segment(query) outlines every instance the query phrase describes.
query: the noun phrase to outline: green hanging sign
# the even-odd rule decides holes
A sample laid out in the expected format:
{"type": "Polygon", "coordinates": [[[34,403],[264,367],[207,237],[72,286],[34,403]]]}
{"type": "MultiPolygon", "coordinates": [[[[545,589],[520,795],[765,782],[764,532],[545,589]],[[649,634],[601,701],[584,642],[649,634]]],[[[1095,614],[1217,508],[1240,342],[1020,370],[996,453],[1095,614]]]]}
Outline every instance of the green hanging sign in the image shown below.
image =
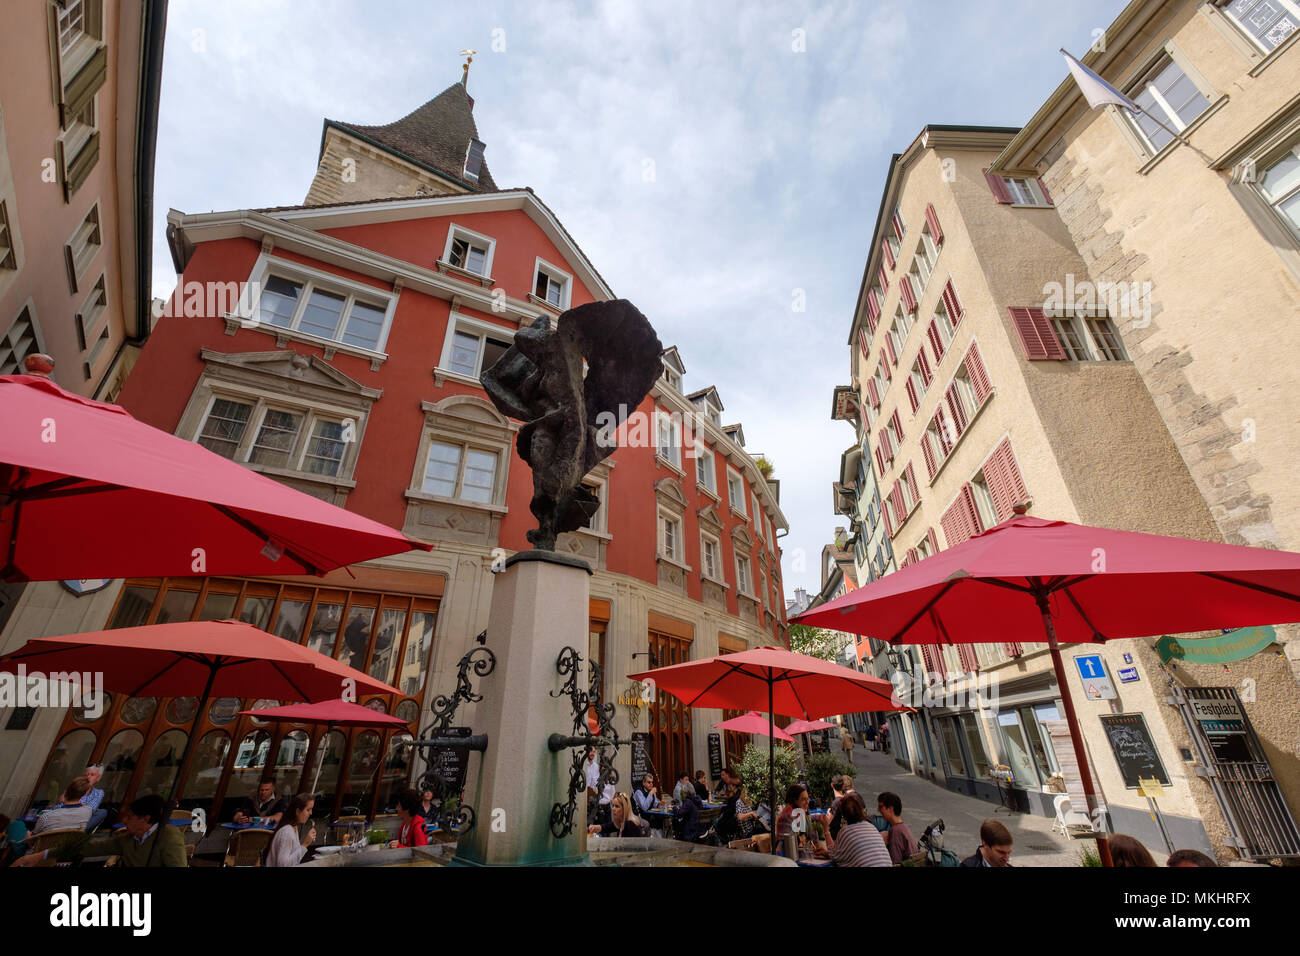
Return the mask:
{"type": "Polygon", "coordinates": [[[1189,663],[1210,664],[1221,664],[1243,660],[1257,654],[1277,639],[1273,626],[1255,626],[1231,631],[1215,638],[1187,640],[1164,635],[1155,645],[1163,663],[1167,664],[1172,660],[1182,660],[1189,663]]]}

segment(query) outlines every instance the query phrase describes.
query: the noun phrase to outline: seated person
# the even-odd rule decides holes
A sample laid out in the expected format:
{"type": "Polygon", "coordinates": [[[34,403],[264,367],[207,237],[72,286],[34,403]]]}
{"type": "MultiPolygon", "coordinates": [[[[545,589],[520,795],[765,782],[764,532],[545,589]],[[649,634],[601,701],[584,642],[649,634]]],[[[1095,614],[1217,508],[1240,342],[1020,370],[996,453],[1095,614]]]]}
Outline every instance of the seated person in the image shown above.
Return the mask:
{"type": "Polygon", "coordinates": [[[106,819],[109,811],[101,806],[105,793],[98,785],[103,776],[103,769],[101,765],[91,765],[86,768],[84,774],[90,785],[90,790],[82,798],[80,802],[91,810],[90,820],[86,827],[87,831],[92,831],[106,819]]]}
{"type": "Polygon", "coordinates": [[[389,848],[428,846],[428,839],[424,818],[420,813],[421,803],[420,794],[411,788],[399,794],[397,812],[400,823],[397,837],[388,844],[389,848]]]}
{"type": "Polygon", "coordinates": [[[246,798],[242,806],[236,810],[233,820],[236,824],[246,825],[252,823],[254,817],[261,817],[264,824],[269,822],[277,826],[286,807],[285,800],[276,796],[274,781],[264,780],[259,785],[258,792],[254,798],[246,798]]]}
{"type": "Polygon", "coordinates": [[[704,770],[697,770],[694,785],[697,794],[702,800],[707,802],[709,798],[709,790],[704,770]]]}
{"type": "Polygon", "coordinates": [[[919,846],[909,827],[902,821],[901,814],[902,806],[900,796],[891,792],[883,792],[878,797],[878,811],[890,826],[885,840],[893,863],[898,864],[918,852],[919,846]]]}
{"type": "Polygon", "coordinates": [[[51,830],[72,829],[85,829],[90,820],[92,811],[80,801],[90,789],[90,782],[85,776],[74,778],[60,798],[60,802],[40,815],[37,819],[33,833],[38,834],[51,830]]]}
{"type": "Polygon", "coordinates": [[[592,825],[589,829],[589,834],[605,837],[643,837],[647,834],[645,825],[634,813],[631,802],[626,794],[618,793],[611,802],[611,821],[603,825],[592,825]]]}
{"type": "Polygon", "coordinates": [[[673,798],[675,803],[681,802],[688,791],[695,795],[695,789],[688,771],[684,771],[679,774],[677,782],[673,792],[673,798]]]}
{"type": "Polygon", "coordinates": [[[788,787],[785,804],[778,815],[775,831],[778,840],[794,832],[794,819],[797,811],[802,813],[804,832],[806,832],[809,798],[807,789],[804,785],[796,783],[788,787]]]}
{"type": "Polygon", "coordinates": [[[840,805],[840,812],[843,818],[838,837],[827,836],[827,851],[818,851],[819,856],[828,855],[834,860],[836,866],[855,867],[892,867],[890,855],[880,831],[867,818],[865,808],[859,795],[851,792],[845,795],[840,805]]]}
{"type": "Polygon", "coordinates": [[[0,813],[0,867],[8,866],[15,860],[27,854],[27,826],[22,820],[12,820],[6,815],[0,813]]]}
{"type": "Polygon", "coordinates": [[[703,808],[703,804],[687,776],[686,785],[683,790],[677,806],[674,811],[674,815],[677,825],[678,838],[686,842],[697,842],[707,828],[701,827],[699,820],[700,812],[703,808]]]}
{"type": "MultiPolygon", "coordinates": [[[[122,829],[111,834],[92,838],[81,844],[76,851],[80,856],[116,855],[120,857],[120,865],[126,867],[188,867],[184,838],[178,828],[165,825],[165,810],[162,798],[155,794],[136,799],[121,815],[122,829]]],[[[15,867],[34,865],[49,856],[49,850],[29,854],[14,863],[15,867]]]]}
{"type": "MultiPolygon", "coordinates": [[[[653,775],[647,774],[644,778],[641,785],[633,793],[633,798],[635,802],[635,808],[640,814],[659,808],[660,802],[655,784],[653,775]]],[[[658,829],[662,828],[662,821],[654,820],[651,825],[658,829]]]]}

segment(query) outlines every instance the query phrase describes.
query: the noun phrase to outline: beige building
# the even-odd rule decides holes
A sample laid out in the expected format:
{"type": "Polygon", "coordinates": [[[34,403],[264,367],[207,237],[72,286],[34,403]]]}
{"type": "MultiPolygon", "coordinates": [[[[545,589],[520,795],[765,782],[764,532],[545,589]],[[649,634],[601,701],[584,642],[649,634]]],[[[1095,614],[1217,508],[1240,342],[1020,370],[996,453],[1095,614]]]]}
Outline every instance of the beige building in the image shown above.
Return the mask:
{"type": "MultiPolygon", "coordinates": [[[[1103,309],[1067,308],[1053,318],[1043,312],[1045,292],[1069,276],[1086,276],[1087,264],[1054,204],[1056,189],[1035,175],[1002,176],[987,171],[1018,137],[1016,129],[928,126],[891,164],[849,340],[870,457],[880,488],[887,533],[901,567],[960,542],[1010,516],[1014,504],[1030,502],[1031,514],[1108,527],[1215,540],[1219,529],[1119,332],[1119,319],[1103,309]]],[[[1022,809],[1055,816],[1060,789],[1070,783],[1068,744],[1060,738],[1064,715],[1047,647],[1010,633],[1002,646],[920,647],[921,666],[899,679],[928,695],[916,716],[900,718],[905,733],[895,735],[898,760],[953,790],[996,800],[1006,796],[1022,809]],[[989,775],[1001,766],[1002,782],[989,775]]],[[[1147,640],[1064,648],[1066,668],[1073,674],[1076,656],[1100,653],[1111,675],[1137,673],[1134,680],[1116,683],[1115,700],[1087,700],[1080,685],[1071,689],[1112,831],[1131,833],[1158,851],[1167,845],[1135,783],[1120,766],[1103,725],[1124,714],[1136,734],[1150,741],[1165,784],[1158,806],[1169,844],[1231,855],[1229,831],[1181,709],[1169,705],[1172,679],[1147,640]]],[[[1246,704],[1291,805],[1298,804],[1294,769],[1281,747],[1294,736],[1280,716],[1296,706],[1293,685],[1282,706],[1246,704]]],[[[1257,670],[1272,689],[1283,659],[1271,655],[1257,670]]]]}
{"type": "Polygon", "coordinates": [[[68,391],[109,400],[116,395],[150,331],[153,165],[167,0],[38,0],[5,5],[0,41],[0,275],[0,375],[22,371],[25,357],[43,351],[55,359],[54,379],[68,391]]]}

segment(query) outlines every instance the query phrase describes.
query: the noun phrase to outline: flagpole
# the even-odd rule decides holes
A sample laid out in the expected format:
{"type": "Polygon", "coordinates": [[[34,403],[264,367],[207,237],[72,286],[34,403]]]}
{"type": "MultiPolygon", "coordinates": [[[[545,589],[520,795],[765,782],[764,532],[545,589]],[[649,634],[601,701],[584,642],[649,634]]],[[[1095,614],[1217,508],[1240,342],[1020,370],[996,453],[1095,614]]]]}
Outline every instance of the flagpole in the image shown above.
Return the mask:
{"type": "Polygon", "coordinates": [[[1177,142],[1190,148],[1190,144],[1183,137],[1181,133],[1172,129],[1154,115],[1145,110],[1130,97],[1121,92],[1067,51],[1062,46],[1058,51],[1072,62],[1070,69],[1076,83],[1092,108],[1101,105],[1113,105],[1119,108],[1143,114],[1171,135],[1177,142]],[[1103,87],[1107,95],[1105,99],[1099,102],[1085,86],[1075,70],[1075,65],[1090,79],[1103,87]],[[1123,103],[1115,102],[1112,97],[1120,99],[1123,103]]]}

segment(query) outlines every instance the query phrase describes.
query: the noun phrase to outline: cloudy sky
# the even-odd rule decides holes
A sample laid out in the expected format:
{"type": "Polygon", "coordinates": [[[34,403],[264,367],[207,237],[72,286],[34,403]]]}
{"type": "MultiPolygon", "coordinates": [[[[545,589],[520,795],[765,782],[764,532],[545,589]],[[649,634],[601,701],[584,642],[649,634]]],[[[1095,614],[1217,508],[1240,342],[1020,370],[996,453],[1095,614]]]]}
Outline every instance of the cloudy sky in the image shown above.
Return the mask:
{"type": "Polygon", "coordinates": [[[679,346],[687,367],[687,391],[715,384],[726,407],[724,420],[744,423],[748,450],[772,459],[791,533],[784,542],[786,591],[819,589],[819,553],[837,525],[830,489],[842,451],[855,439],[850,424],[829,421],[832,387],[849,382],[848,330],[890,156],[905,149],[926,123],[1017,126],[1026,121],[1066,74],[1059,46],[1081,55],[1124,6],[1122,0],[845,2],[529,2],[460,4],[430,0],[170,0],[156,173],[155,294],[166,295],[176,282],[163,237],[167,209],[197,212],[301,203],[314,174],[323,118],[380,125],[402,116],[460,78],[461,48],[478,49],[469,79],[476,121],[498,187],[531,186],[560,218],[619,296],[630,299],[651,319],[664,343],[679,346]]]}

